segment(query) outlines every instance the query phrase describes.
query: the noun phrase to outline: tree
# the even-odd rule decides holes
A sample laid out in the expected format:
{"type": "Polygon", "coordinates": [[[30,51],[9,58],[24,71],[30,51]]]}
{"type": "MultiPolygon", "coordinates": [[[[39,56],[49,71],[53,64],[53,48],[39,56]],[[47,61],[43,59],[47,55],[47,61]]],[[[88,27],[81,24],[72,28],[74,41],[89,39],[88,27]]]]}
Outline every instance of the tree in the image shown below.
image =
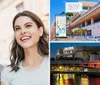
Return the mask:
{"type": "Polygon", "coordinates": [[[72,31],[68,31],[67,34],[69,36],[73,35],[73,32],[72,31]]]}
{"type": "Polygon", "coordinates": [[[73,13],[71,12],[67,12],[66,15],[71,16],[73,16],[73,13]]]}
{"type": "Polygon", "coordinates": [[[65,12],[61,12],[61,14],[65,14],[65,12]]]}

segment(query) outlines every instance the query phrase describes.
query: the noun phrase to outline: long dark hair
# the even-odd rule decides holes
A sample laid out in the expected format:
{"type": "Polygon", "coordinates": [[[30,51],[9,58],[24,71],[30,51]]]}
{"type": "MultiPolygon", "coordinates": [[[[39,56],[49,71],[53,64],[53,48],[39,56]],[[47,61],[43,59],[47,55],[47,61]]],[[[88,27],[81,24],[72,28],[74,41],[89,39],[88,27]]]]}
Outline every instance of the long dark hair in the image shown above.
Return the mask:
{"type": "MultiPolygon", "coordinates": [[[[48,55],[49,54],[49,50],[47,49],[49,49],[48,44],[48,40],[47,42],[48,35],[46,31],[43,23],[41,19],[35,14],[29,11],[24,11],[20,13],[19,13],[14,17],[13,22],[13,29],[15,32],[15,28],[14,27],[16,19],[21,16],[26,16],[33,20],[36,24],[38,28],[41,27],[43,27],[43,34],[40,38],[38,44],[38,53],[43,56],[44,55],[48,55]]],[[[11,51],[10,59],[11,63],[10,66],[12,67],[12,71],[16,71],[14,72],[18,71],[19,67],[18,66],[20,61],[22,61],[25,57],[23,48],[18,44],[15,38],[15,36],[12,42],[11,51]]]]}

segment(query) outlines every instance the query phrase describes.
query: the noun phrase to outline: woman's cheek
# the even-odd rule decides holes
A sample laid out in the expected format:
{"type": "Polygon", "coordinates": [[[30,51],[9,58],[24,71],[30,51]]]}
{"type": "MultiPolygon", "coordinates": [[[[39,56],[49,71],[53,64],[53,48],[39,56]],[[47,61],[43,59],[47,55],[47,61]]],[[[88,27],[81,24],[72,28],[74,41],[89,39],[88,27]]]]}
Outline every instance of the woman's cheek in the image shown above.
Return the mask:
{"type": "Polygon", "coordinates": [[[16,33],[15,38],[18,44],[20,44],[20,36],[21,35],[17,34],[16,33]]]}

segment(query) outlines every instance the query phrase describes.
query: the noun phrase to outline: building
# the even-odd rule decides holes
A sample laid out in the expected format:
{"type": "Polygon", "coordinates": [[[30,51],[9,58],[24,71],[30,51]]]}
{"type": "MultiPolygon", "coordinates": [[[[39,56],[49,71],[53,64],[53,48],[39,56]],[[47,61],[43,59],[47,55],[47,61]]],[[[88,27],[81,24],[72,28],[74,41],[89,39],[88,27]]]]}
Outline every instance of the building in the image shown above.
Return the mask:
{"type": "Polygon", "coordinates": [[[94,61],[92,62],[96,61],[100,61],[100,46],[76,46],[72,47],[68,47],[57,50],[56,54],[57,55],[53,58],[59,60],[60,62],[61,60],[63,64],[65,60],[65,64],[66,62],[67,64],[71,62],[73,63],[86,62],[90,61],[90,62],[94,61]]]}
{"type": "Polygon", "coordinates": [[[81,58],[85,61],[93,61],[100,60],[100,46],[74,46],[76,47],[72,47],[74,48],[69,52],[74,54],[73,57],[81,58]]]}
{"type": "Polygon", "coordinates": [[[69,23],[67,27],[68,30],[72,30],[74,36],[90,36],[94,38],[95,37],[96,37],[100,36],[100,30],[99,32],[100,24],[100,2],[96,3],[92,2],[83,2],[83,11],[79,13],[75,13],[71,19],[70,21],[70,25],[69,23]],[[77,33],[79,32],[80,29],[81,31],[81,33],[77,33]]]}
{"type": "Polygon", "coordinates": [[[76,46],[72,47],[69,47],[61,49],[60,48],[58,52],[57,50],[56,56],[51,58],[51,65],[58,66],[56,65],[60,66],[59,65],[69,66],[73,66],[78,67],[76,66],[87,68],[100,68],[100,46],[76,46]],[[60,54],[60,49],[62,51],[60,54]]]}

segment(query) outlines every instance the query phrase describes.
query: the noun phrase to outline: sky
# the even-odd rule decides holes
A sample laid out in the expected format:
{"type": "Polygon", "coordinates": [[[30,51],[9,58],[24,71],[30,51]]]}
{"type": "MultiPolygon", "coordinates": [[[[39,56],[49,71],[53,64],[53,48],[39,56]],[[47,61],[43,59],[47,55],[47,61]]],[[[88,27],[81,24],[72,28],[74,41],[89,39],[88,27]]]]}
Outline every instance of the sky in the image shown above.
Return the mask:
{"type": "MultiPolygon", "coordinates": [[[[54,0],[50,0],[50,25],[51,27],[53,20],[54,22],[55,14],[60,14],[61,12],[65,12],[65,3],[68,2],[77,2],[78,0],[54,0]]],[[[79,1],[83,1],[96,2],[100,2],[100,0],[80,0],[79,1]]]]}
{"type": "Polygon", "coordinates": [[[76,42],[72,43],[59,43],[55,42],[57,43],[52,42],[51,44],[50,42],[50,55],[51,57],[54,56],[57,50],[62,48],[76,46],[100,46],[100,43],[92,43],[94,42],[88,43],[90,42],[86,43],[74,43],[76,42]]]}

